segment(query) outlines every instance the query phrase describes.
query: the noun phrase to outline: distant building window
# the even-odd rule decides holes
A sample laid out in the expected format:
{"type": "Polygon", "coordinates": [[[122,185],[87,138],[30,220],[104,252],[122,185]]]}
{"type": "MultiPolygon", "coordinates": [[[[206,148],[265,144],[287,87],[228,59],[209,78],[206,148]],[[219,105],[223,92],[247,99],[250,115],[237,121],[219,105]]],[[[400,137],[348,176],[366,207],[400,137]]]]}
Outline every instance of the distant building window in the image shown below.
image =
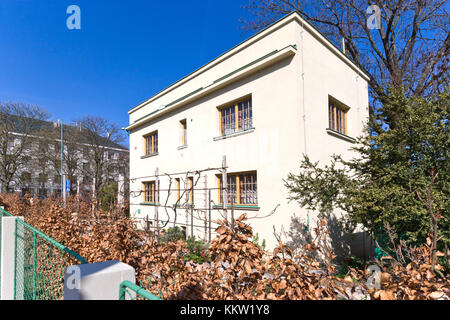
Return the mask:
{"type": "Polygon", "coordinates": [[[47,197],[48,195],[48,190],[44,188],[39,188],[38,191],[38,195],[42,197],[47,197]]]}
{"type": "Polygon", "coordinates": [[[61,182],[61,175],[57,174],[59,175],[55,175],[53,181],[54,184],[60,184],[61,182]]]}
{"type": "Polygon", "coordinates": [[[41,184],[45,184],[47,181],[47,175],[42,173],[40,173],[38,177],[38,182],[41,184]]]}
{"type": "Polygon", "coordinates": [[[226,135],[241,131],[244,131],[252,128],[253,126],[252,101],[251,97],[219,108],[220,122],[220,131],[222,135],[226,135]]]}
{"type": "Polygon", "coordinates": [[[23,172],[22,175],[22,183],[26,184],[31,183],[32,178],[31,177],[31,173],[27,172],[23,172]]]}
{"type": "MultiPolygon", "coordinates": [[[[238,205],[258,205],[257,190],[257,174],[255,170],[254,172],[242,173],[235,173],[227,174],[227,187],[228,203],[232,203],[238,205]]],[[[222,176],[218,176],[219,184],[219,203],[223,205],[223,189],[222,176]]]]}
{"type": "Polygon", "coordinates": [[[340,133],[348,135],[347,120],[347,113],[349,109],[342,104],[335,100],[330,98],[329,101],[329,128],[340,133]]]}
{"type": "Polygon", "coordinates": [[[91,167],[89,163],[82,163],[82,170],[84,175],[88,175],[86,174],[90,173],[90,171],[91,167]]]}
{"type": "Polygon", "coordinates": [[[158,132],[156,131],[144,137],[145,141],[145,155],[149,155],[153,154],[158,153],[158,132]]]}
{"type": "MultiPolygon", "coordinates": [[[[155,203],[156,201],[156,183],[155,181],[151,181],[149,182],[145,182],[143,183],[144,189],[144,202],[151,203],[155,203]]],[[[159,190],[158,193],[159,195],[159,190]]]]}

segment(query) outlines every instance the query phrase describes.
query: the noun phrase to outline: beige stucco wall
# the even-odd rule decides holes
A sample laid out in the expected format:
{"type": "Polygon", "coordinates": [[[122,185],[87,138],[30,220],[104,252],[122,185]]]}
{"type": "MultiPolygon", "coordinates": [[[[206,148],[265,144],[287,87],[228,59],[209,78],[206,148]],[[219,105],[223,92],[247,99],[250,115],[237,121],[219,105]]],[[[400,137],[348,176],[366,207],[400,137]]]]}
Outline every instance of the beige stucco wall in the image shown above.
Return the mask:
{"type": "MultiPolygon", "coordinates": [[[[258,181],[258,211],[236,211],[235,215],[246,212],[250,216],[265,216],[279,204],[278,210],[269,218],[249,220],[261,239],[265,239],[269,248],[274,246],[273,227],[289,229],[290,217],[295,214],[306,218],[306,212],[295,203],[287,203],[288,194],[283,182],[289,172],[297,172],[302,155],[306,151],[312,160],[326,163],[334,152],[350,158],[351,142],[327,133],[328,121],[328,94],[350,107],[348,114],[349,136],[356,137],[361,134],[363,123],[368,115],[368,96],[367,81],[348,64],[320,42],[307,30],[303,30],[298,17],[291,16],[227,53],[211,64],[183,80],[156,98],[132,110],[130,114],[130,124],[160,107],[169,103],[273,51],[291,45],[296,45],[295,54],[251,74],[160,117],[130,130],[130,179],[153,175],[157,167],[162,174],[221,167],[223,155],[227,158],[228,172],[257,171],[258,181]],[[254,131],[226,139],[215,141],[215,137],[220,136],[217,107],[248,94],[252,95],[254,131]],[[158,129],[159,141],[159,155],[143,159],[144,151],[143,136],[158,129]],[[180,131],[179,122],[187,118],[188,132],[188,147],[179,151],[180,131]]],[[[136,192],[131,197],[131,214],[140,217],[148,216],[153,219],[154,207],[140,205],[143,195],[136,192]]],[[[216,175],[219,171],[207,172],[208,187],[217,188],[216,175]]],[[[153,178],[131,180],[131,191],[142,190],[142,181],[155,180],[153,178]]],[[[196,207],[204,207],[205,192],[200,190],[195,193],[196,207]]],[[[180,208],[178,222],[186,222],[185,212],[180,208]]],[[[168,189],[168,180],[161,176],[161,189],[168,189]]],[[[159,208],[160,219],[167,220],[164,209],[159,208]]],[[[168,192],[161,191],[161,201],[165,201],[168,192]]],[[[204,178],[200,178],[198,188],[204,188],[204,178]]],[[[213,200],[217,203],[217,191],[213,190],[213,200]]],[[[198,227],[196,234],[202,237],[204,232],[198,227]]],[[[184,178],[185,174],[172,176],[184,178]]],[[[310,213],[312,221],[315,213],[310,213]]],[[[170,205],[176,200],[172,197],[170,205]]],[[[199,220],[194,224],[203,224],[199,220]]]]}

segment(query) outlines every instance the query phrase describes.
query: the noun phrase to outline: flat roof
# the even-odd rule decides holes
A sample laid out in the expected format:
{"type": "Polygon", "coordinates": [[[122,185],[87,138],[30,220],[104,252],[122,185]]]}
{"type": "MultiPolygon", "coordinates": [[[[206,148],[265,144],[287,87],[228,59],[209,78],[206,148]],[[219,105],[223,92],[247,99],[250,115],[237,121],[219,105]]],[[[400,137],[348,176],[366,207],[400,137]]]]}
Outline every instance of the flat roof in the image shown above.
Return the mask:
{"type": "Polygon", "coordinates": [[[204,72],[231,56],[244,49],[259,38],[266,36],[262,33],[269,33],[275,30],[275,27],[280,27],[285,23],[292,19],[299,19],[300,23],[318,33],[328,45],[329,50],[333,48],[338,52],[333,52],[345,62],[349,64],[361,74],[368,81],[371,77],[362,70],[333,43],[319,30],[305,19],[302,16],[298,11],[292,11],[291,13],[287,14],[276,21],[272,23],[253,35],[204,65],[195,70],[179,80],[175,82],[168,87],[162,90],[143,102],[132,108],[128,113],[131,114],[143,107],[147,104],[166,94],[182,84],[204,72]],[[274,30],[268,30],[274,27],[274,30]]]}

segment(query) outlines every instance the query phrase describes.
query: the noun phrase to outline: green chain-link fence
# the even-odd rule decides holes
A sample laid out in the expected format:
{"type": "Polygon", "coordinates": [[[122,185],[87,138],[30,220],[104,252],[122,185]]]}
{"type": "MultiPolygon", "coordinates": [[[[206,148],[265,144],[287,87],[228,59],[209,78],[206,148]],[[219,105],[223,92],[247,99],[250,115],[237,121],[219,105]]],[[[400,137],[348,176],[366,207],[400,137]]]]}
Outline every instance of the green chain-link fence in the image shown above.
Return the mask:
{"type": "Polygon", "coordinates": [[[15,228],[15,266],[14,275],[15,279],[14,286],[14,300],[62,300],[64,297],[64,272],[65,268],[71,265],[82,264],[87,263],[85,259],[21,220],[17,218],[15,228]]]}
{"type": "Polygon", "coordinates": [[[161,297],[156,296],[152,294],[144,289],[129,281],[125,281],[120,284],[119,293],[119,300],[162,300],[161,297]]]}

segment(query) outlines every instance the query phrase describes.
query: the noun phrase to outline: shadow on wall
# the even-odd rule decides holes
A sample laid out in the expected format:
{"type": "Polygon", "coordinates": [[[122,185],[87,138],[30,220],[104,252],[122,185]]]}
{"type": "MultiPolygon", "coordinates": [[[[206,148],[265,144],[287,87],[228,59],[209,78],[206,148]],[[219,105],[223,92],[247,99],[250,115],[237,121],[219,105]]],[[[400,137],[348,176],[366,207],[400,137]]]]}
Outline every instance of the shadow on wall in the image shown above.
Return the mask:
{"type": "Polygon", "coordinates": [[[372,240],[369,234],[364,231],[350,233],[343,231],[338,219],[334,216],[328,220],[331,242],[331,244],[337,256],[337,261],[342,263],[342,259],[352,256],[354,256],[364,261],[371,260],[375,254],[372,240]]]}
{"type": "MultiPolygon", "coordinates": [[[[360,232],[348,233],[343,230],[337,218],[334,216],[328,219],[328,226],[330,234],[330,243],[333,250],[337,256],[335,262],[342,263],[344,259],[354,256],[365,261],[371,260],[375,255],[373,241],[367,232],[360,232]]],[[[315,225],[309,224],[301,218],[294,216],[291,220],[290,228],[286,235],[288,239],[287,243],[291,248],[296,249],[301,247],[313,241],[315,225]]]]}

